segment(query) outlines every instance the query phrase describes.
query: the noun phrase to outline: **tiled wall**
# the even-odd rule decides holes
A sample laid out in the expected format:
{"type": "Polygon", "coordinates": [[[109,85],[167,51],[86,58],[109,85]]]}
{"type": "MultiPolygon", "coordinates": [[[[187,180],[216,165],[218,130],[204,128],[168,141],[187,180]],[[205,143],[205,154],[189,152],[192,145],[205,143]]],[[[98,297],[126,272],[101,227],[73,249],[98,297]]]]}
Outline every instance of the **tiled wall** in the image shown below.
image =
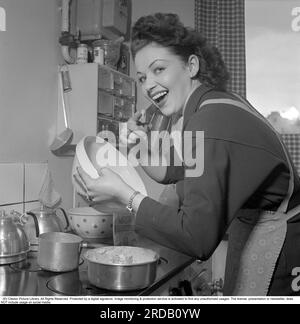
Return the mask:
{"type": "Polygon", "coordinates": [[[38,197],[49,164],[45,163],[0,163],[0,210],[4,210],[8,213],[13,210],[23,213],[36,208],[39,207],[38,197]]]}

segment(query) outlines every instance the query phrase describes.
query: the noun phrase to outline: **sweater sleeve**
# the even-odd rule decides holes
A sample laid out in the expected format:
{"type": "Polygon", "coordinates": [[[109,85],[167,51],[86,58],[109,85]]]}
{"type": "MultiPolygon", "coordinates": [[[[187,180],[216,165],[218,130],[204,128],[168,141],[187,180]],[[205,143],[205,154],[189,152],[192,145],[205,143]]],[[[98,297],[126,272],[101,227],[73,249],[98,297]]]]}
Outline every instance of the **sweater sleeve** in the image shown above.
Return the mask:
{"type": "MultiPolygon", "coordinates": [[[[140,233],[161,244],[204,260],[210,257],[221,240],[234,216],[257,190],[264,196],[264,186],[270,176],[276,174],[280,175],[287,170],[283,160],[266,150],[256,147],[219,139],[211,138],[208,134],[204,141],[204,173],[197,176],[187,176],[187,166],[185,166],[184,193],[182,204],[179,209],[164,205],[148,197],[141,202],[136,216],[136,230],[140,233]]],[[[286,181],[282,182],[282,187],[277,189],[276,196],[280,201],[286,192],[288,180],[288,171],[286,181]]],[[[199,125],[199,120],[193,120],[189,127],[195,130],[199,125]]],[[[193,141],[192,150],[196,150],[195,141],[193,141]]]]}

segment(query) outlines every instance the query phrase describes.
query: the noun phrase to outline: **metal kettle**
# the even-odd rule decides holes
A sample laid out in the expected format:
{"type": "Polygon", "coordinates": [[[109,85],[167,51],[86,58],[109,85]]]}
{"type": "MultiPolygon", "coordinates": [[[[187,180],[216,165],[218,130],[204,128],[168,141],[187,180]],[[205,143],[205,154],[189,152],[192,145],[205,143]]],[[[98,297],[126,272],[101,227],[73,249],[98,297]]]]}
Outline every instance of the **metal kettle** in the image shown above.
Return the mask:
{"type": "MultiPolygon", "coordinates": [[[[23,227],[19,222],[20,213],[13,211],[8,215],[6,215],[5,211],[1,211],[0,218],[0,265],[4,264],[8,264],[18,262],[24,260],[27,256],[28,251],[29,253],[30,245],[26,233],[23,227]]],[[[39,235],[36,218],[33,216],[35,227],[36,235],[39,235]]]]}
{"type": "Polygon", "coordinates": [[[21,221],[24,225],[25,230],[30,240],[31,245],[37,245],[38,243],[37,237],[33,231],[33,224],[28,222],[28,219],[25,220],[26,215],[35,216],[37,220],[38,224],[39,234],[47,232],[65,232],[69,227],[69,221],[66,213],[63,208],[58,208],[54,209],[48,208],[41,204],[40,208],[35,209],[27,212],[20,218],[21,221]],[[60,218],[57,213],[58,209],[61,211],[65,219],[65,227],[60,218]]]}

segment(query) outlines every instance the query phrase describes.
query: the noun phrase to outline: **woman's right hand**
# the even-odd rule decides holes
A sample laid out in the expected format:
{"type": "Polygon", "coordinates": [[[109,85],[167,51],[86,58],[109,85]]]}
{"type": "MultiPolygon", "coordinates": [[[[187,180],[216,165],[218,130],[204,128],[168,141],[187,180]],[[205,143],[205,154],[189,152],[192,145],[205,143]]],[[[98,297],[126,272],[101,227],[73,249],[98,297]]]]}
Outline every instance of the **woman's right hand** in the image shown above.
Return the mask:
{"type": "Polygon", "coordinates": [[[135,144],[137,141],[137,139],[143,140],[147,141],[147,134],[148,130],[149,130],[147,125],[143,125],[140,120],[145,117],[145,110],[141,110],[141,111],[136,112],[133,117],[130,118],[123,126],[120,133],[120,139],[123,144],[135,144]]]}
{"type": "MultiPolygon", "coordinates": [[[[120,142],[128,146],[136,144],[139,138],[139,148],[141,153],[138,162],[147,174],[154,180],[158,182],[162,181],[165,177],[166,173],[166,163],[161,166],[156,165],[152,166],[149,163],[150,160],[156,161],[160,161],[160,150],[156,148],[148,143],[148,134],[149,130],[151,130],[149,125],[142,125],[141,120],[145,114],[145,110],[141,110],[128,120],[128,122],[123,124],[123,128],[120,129],[120,142]],[[145,149],[144,151],[141,147],[143,145],[145,149]]],[[[165,157],[161,156],[161,161],[165,157]]],[[[131,161],[135,163],[135,159],[131,160],[131,161]]],[[[128,158],[130,159],[130,153],[128,158]]]]}

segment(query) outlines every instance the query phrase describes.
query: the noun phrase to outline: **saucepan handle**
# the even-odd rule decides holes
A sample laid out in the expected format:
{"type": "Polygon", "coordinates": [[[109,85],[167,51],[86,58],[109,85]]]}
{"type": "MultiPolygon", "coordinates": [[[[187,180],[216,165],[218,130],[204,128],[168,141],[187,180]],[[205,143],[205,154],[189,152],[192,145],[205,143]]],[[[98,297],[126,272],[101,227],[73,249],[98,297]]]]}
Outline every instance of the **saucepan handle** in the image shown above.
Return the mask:
{"type": "Polygon", "coordinates": [[[85,261],[80,257],[81,255],[82,249],[85,248],[91,249],[101,247],[99,246],[103,246],[103,244],[96,244],[95,242],[95,244],[83,241],[82,241],[79,246],[79,266],[80,265],[85,261]],[[81,258],[82,260],[81,262],[80,260],[81,258]]]}
{"type": "Polygon", "coordinates": [[[81,244],[82,248],[89,248],[89,249],[93,248],[97,248],[105,246],[107,246],[107,244],[96,243],[92,243],[84,241],[81,244]]]}
{"type": "Polygon", "coordinates": [[[66,225],[64,229],[64,231],[68,231],[67,230],[69,227],[70,226],[68,218],[66,213],[64,209],[60,207],[59,207],[55,210],[56,216],[57,214],[57,210],[61,210],[63,214],[66,221],[66,225]]]}

